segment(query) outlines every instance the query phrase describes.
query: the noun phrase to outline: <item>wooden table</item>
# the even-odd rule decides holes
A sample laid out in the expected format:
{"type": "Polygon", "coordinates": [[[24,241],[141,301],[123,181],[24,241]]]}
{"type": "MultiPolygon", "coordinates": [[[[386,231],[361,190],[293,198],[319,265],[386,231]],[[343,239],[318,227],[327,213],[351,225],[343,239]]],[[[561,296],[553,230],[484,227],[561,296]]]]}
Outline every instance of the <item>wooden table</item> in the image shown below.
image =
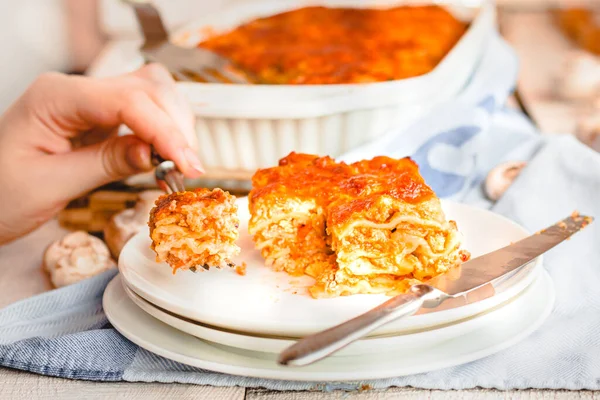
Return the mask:
{"type": "MultiPolygon", "coordinates": [[[[0,369],[0,399],[65,398],[104,398],[133,400],[138,399],[188,398],[201,399],[252,399],[275,400],[360,399],[510,399],[515,398],[538,399],[600,399],[600,393],[584,391],[575,392],[551,390],[501,391],[480,389],[448,392],[407,388],[394,388],[383,391],[368,390],[360,393],[278,392],[260,389],[226,388],[181,384],[137,383],[113,383],[78,381],[40,376],[24,372],[5,369],[0,369]]],[[[522,67],[519,88],[525,103],[536,123],[544,130],[550,132],[572,132],[575,122],[575,117],[569,105],[553,99],[549,94],[552,83],[552,75],[556,70],[556,62],[571,45],[553,31],[548,14],[538,10],[520,10],[513,8],[520,3],[512,0],[510,9],[500,13],[500,26],[505,37],[513,43],[522,61],[522,67]]],[[[40,271],[41,254],[48,243],[64,231],[53,221],[27,237],[0,249],[0,307],[49,289],[47,277],[40,271]]]]}

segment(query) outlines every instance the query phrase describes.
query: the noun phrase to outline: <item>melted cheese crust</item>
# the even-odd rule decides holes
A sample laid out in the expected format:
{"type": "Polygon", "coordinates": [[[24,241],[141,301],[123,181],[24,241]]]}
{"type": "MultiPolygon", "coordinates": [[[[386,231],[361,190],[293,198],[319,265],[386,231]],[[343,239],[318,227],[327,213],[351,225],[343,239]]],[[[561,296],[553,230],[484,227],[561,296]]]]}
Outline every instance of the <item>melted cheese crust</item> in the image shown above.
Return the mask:
{"type": "Polygon", "coordinates": [[[415,283],[429,279],[468,259],[468,254],[460,249],[461,238],[453,221],[447,221],[438,199],[419,174],[417,165],[409,158],[399,159],[380,157],[351,164],[337,163],[328,157],[291,153],[276,167],[258,171],[253,178],[253,188],[249,196],[250,221],[249,230],[268,265],[295,275],[305,273],[317,280],[310,293],[315,297],[328,297],[361,293],[401,293],[415,283]]]}
{"type": "Polygon", "coordinates": [[[466,31],[467,25],[457,19],[444,8],[435,5],[401,6],[390,8],[352,8],[306,7],[250,21],[229,32],[211,37],[197,46],[217,52],[231,59],[244,70],[253,74],[257,83],[270,84],[329,84],[379,82],[413,77],[430,72],[447,54],[466,31]]]}

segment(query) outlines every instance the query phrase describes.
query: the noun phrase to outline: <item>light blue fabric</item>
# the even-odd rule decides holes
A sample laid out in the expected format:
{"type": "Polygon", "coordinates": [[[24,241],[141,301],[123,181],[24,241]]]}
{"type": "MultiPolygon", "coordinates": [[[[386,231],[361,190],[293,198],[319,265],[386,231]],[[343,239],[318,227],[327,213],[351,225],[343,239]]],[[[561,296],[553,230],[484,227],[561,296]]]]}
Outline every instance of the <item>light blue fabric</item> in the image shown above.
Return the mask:
{"type": "Polygon", "coordinates": [[[392,130],[380,139],[347,154],[340,158],[349,162],[384,154],[395,157],[411,156],[419,166],[420,172],[439,197],[450,198],[460,200],[475,187],[491,168],[504,158],[513,156],[511,151],[518,150],[528,142],[539,145],[540,137],[531,124],[520,114],[505,107],[506,100],[513,89],[517,78],[518,64],[513,50],[499,37],[494,37],[480,63],[479,67],[460,96],[449,104],[445,103],[437,106],[427,116],[401,132],[392,130]]]}
{"type": "MultiPolygon", "coordinates": [[[[78,379],[175,382],[231,386],[235,385],[287,390],[313,389],[322,390],[340,389],[353,390],[366,383],[378,388],[401,386],[441,389],[463,389],[477,386],[502,389],[525,388],[600,389],[600,230],[595,223],[572,240],[549,252],[545,258],[545,266],[554,280],[557,291],[556,309],[545,324],[531,336],[513,347],[495,355],[465,365],[413,376],[369,382],[331,383],[289,382],[239,377],[201,370],[167,360],[139,348],[120,335],[108,325],[101,308],[101,294],[115,272],[108,272],[83,282],[22,301],[0,310],[0,365],[44,374],[78,379]]],[[[397,157],[412,155],[419,164],[426,180],[441,196],[492,209],[513,219],[533,231],[554,222],[575,209],[594,215],[600,216],[600,155],[567,136],[543,138],[522,115],[503,106],[516,80],[517,62],[514,53],[500,38],[495,36],[470,82],[456,101],[438,106],[431,114],[403,132],[391,131],[382,139],[344,156],[345,161],[385,154],[397,157]],[[504,160],[530,160],[529,165],[500,200],[494,205],[483,196],[481,184],[489,169],[504,160]]]]}

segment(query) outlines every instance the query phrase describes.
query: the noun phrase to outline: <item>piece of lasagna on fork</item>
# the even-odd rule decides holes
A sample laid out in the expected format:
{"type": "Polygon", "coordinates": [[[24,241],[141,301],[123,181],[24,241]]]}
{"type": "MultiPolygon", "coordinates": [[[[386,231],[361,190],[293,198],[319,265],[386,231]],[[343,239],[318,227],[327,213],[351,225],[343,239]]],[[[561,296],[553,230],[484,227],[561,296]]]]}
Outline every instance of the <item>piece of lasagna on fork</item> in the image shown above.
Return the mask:
{"type": "Polygon", "coordinates": [[[192,191],[179,192],[161,196],[156,202],[150,213],[149,225],[152,242],[151,248],[156,252],[158,262],[165,262],[170,265],[174,273],[179,269],[188,269],[195,271],[199,268],[208,269],[212,267],[234,266],[231,259],[241,251],[235,243],[239,235],[239,222],[235,197],[220,189],[197,189],[192,191]]]}
{"type": "Polygon", "coordinates": [[[461,240],[455,223],[446,219],[439,200],[420,175],[416,164],[408,158],[398,159],[380,157],[351,164],[336,163],[332,158],[293,153],[280,161],[280,166],[259,171],[255,174],[250,199],[251,218],[249,228],[256,244],[269,265],[295,275],[306,274],[315,278],[315,285],[309,290],[314,297],[331,297],[363,293],[380,293],[393,294],[405,292],[411,285],[438,275],[468,259],[468,253],[460,248],[461,240]]]}

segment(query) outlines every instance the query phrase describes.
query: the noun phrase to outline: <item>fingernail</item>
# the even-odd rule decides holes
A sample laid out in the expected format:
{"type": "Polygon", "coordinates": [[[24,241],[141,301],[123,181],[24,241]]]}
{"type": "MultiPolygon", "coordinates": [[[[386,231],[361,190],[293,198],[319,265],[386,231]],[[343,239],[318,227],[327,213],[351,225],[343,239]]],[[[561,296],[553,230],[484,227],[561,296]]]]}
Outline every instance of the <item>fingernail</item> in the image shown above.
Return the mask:
{"type": "Polygon", "coordinates": [[[186,148],[184,151],[184,155],[187,161],[193,169],[194,169],[201,173],[205,173],[205,171],[196,153],[190,148],[186,148]]]}

